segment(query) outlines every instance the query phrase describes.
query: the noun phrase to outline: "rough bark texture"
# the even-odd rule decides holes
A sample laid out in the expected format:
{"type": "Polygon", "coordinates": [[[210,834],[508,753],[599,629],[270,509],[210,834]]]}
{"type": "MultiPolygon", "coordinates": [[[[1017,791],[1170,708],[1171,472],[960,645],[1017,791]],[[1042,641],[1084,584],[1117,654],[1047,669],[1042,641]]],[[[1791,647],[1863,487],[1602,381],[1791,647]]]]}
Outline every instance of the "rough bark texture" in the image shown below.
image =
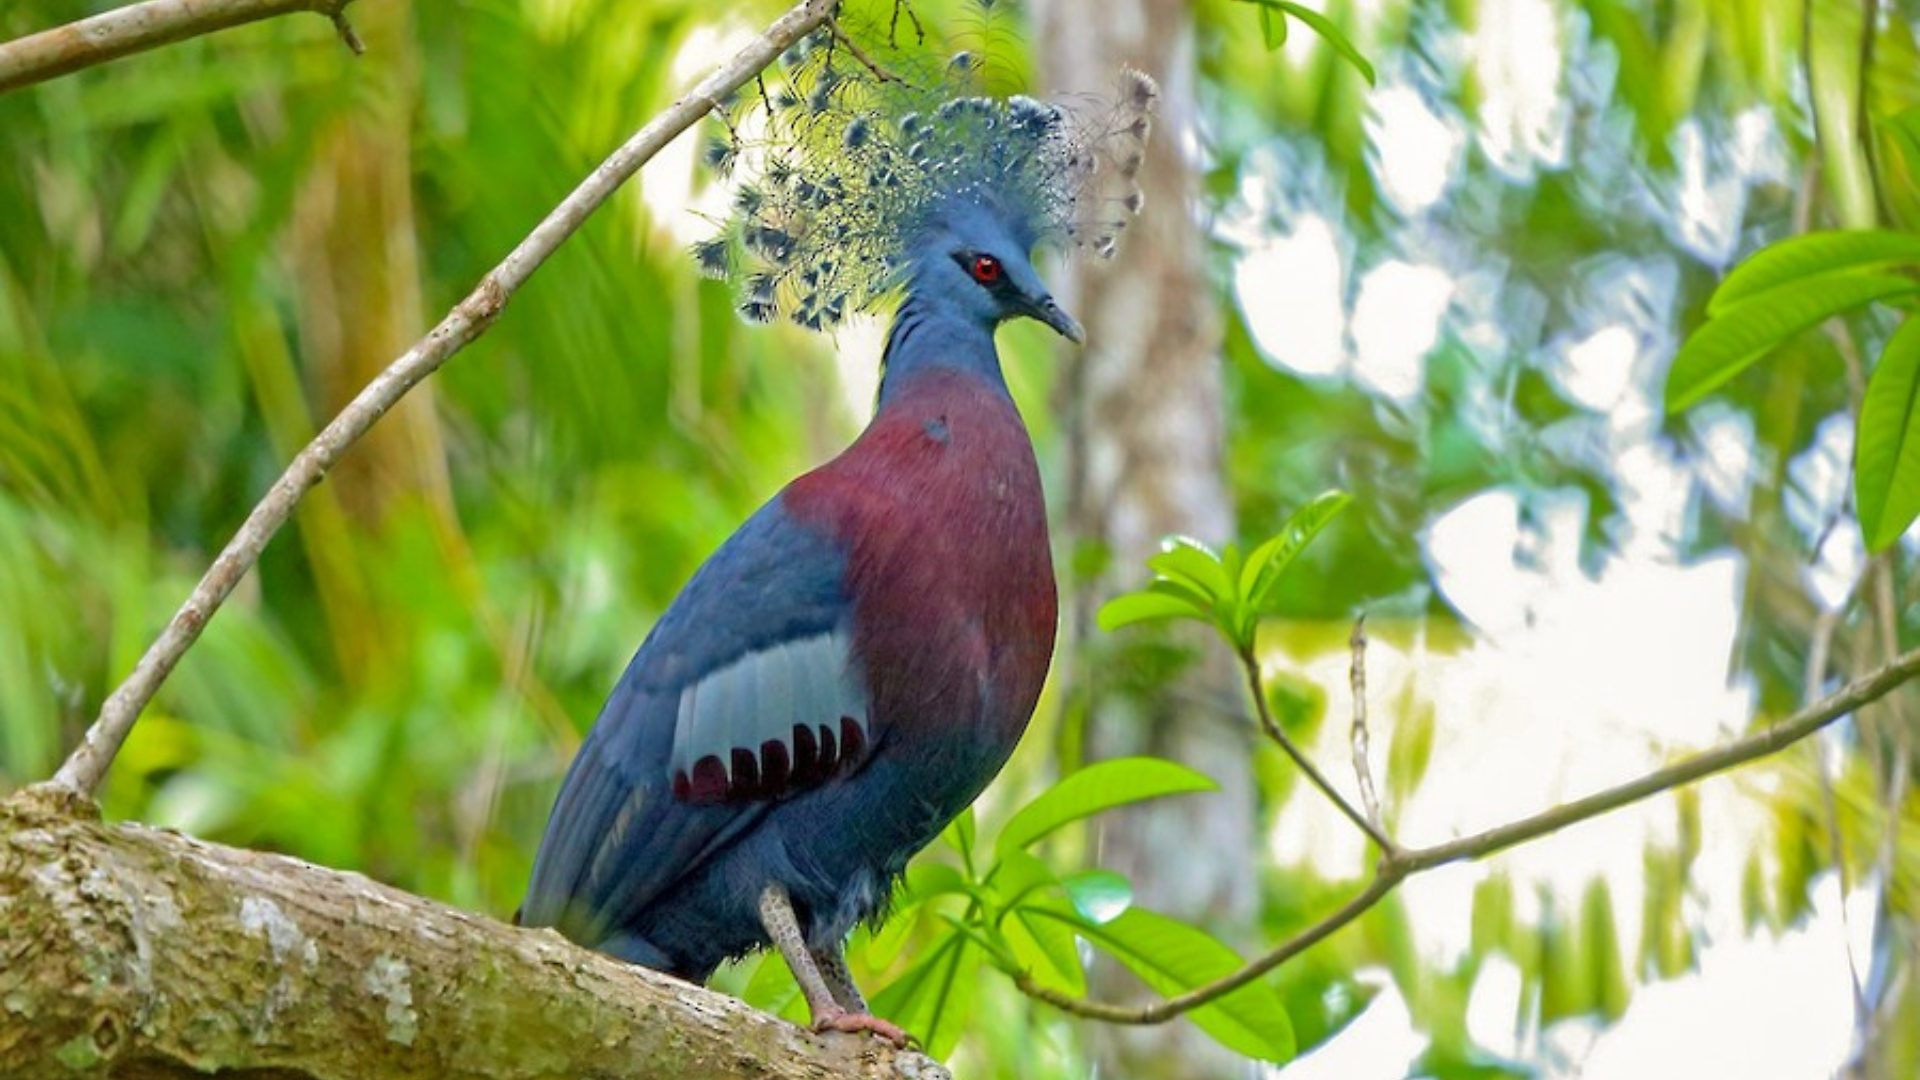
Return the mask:
{"type": "Polygon", "coordinates": [[[27,790],[0,804],[0,1076],[32,1078],[242,1076],[352,1080],[569,1077],[800,1080],[947,1076],[931,1060],[863,1036],[817,1036],[719,994],[581,950],[548,931],[519,930],[345,873],[274,855],[235,850],[142,826],[100,823],[91,804],[49,788],[27,790]]]}
{"type": "MultiPolygon", "coordinates": [[[[1075,683],[1091,694],[1087,742],[1095,757],[1151,752],[1194,766],[1221,783],[1218,796],[1177,800],[1105,817],[1098,859],[1132,878],[1141,902],[1201,923],[1230,941],[1249,944],[1255,883],[1244,867],[1255,842],[1248,728],[1231,659],[1202,634],[1181,639],[1203,658],[1146,701],[1111,692],[1101,677],[1106,666],[1086,660],[1095,643],[1092,614],[1106,597],[1141,584],[1145,561],[1165,534],[1183,532],[1215,543],[1232,537],[1235,517],[1224,477],[1220,329],[1206,285],[1192,169],[1183,152],[1192,140],[1195,80],[1191,13],[1181,0],[1052,0],[1038,7],[1035,34],[1051,91],[1110,91],[1123,64],[1150,73],[1162,87],[1161,108],[1142,175],[1146,205],[1111,264],[1083,263],[1061,292],[1088,329],[1089,346],[1071,365],[1060,403],[1069,431],[1069,523],[1074,540],[1100,542],[1111,554],[1107,577],[1080,585],[1069,619],[1075,683]]],[[[1248,1067],[1184,1025],[1170,1038],[1168,1032],[1100,1032],[1102,1074],[1144,1080],[1246,1074],[1248,1067]]],[[[1119,1001],[1138,994],[1121,972],[1098,995],[1119,1001]]]]}

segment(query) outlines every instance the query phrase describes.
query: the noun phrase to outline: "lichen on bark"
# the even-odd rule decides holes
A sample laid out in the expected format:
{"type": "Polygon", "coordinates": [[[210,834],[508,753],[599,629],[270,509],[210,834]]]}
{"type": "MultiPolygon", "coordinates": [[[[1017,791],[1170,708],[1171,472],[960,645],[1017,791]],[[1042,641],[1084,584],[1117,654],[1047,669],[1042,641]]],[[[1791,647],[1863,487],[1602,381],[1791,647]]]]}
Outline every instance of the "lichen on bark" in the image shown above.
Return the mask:
{"type": "Polygon", "coordinates": [[[519,929],[347,874],[281,856],[223,847],[140,825],[103,823],[92,803],[40,787],[0,801],[0,1077],[139,1078],[224,1074],[339,1080],[584,1077],[826,1080],[947,1075],[935,1062],[865,1037],[815,1035],[716,993],[579,949],[550,932],[519,929]]]}

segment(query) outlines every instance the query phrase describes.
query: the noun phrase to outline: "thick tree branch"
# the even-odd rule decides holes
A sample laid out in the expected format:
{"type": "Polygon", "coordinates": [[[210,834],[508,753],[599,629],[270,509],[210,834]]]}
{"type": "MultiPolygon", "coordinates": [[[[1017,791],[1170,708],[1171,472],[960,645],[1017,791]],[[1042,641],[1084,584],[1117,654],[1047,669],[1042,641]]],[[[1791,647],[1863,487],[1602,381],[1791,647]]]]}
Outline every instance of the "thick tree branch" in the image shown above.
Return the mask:
{"type": "Polygon", "coordinates": [[[73,793],[92,794],[142,710],[242,577],[252,568],[268,541],[283,526],[306,491],[318,483],[351,446],[407,392],[485,330],[529,277],[616,189],[670,141],[709,113],[720,99],[755,76],[792,44],[824,23],[836,7],[835,0],[805,0],[790,9],[736,55],[636,133],[587,177],[434,328],[372,381],[296,457],[255,508],[127,678],[106,700],[98,718],[51,782],[73,793]]]}
{"type": "Polygon", "coordinates": [[[1780,722],[1619,785],[1514,822],[1442,844],[1384,854],[1366,887],[1334,912],[1229,975],[1179,995],[1138,1006],[1124,1006],[1081,999],[1041,986],[1022,975],[1014,981],[1024,993],[1076,1015],[1117,1024],[1157,1024],[1213,1001],[1257,979],[1363,915],[1410,876],[1454,862],[1479,859],[1650,797],[1737,767],[1790,746],[1920,676],[1920,650],[1913,650],[1780,722]]]}
{"type": "Polygon", "coordinates": [[[344,8],[354,0],[148,0],[0,44],[0,94],[163,45],[257,21],[300,12],[314,12],[331,20],[344,43],[357,54],[365,50],[345,18],[344,8]]]}
{"type": "Polygon", "coordinates": [[[523,931],[340,872],[279,856],[232,849],[137,825],[103,825],[90,803],[52,788],[18,793],[0,809],[0,1076],[155,1077],[246,1074],[287,1078],[530,1078],[568,1075],[649,1080],[690,1077],[819,1080],[946,1077],[933,1061],[869,1037],[813,1034],[725,996],[577,948],[549,931],[523,931]]]}

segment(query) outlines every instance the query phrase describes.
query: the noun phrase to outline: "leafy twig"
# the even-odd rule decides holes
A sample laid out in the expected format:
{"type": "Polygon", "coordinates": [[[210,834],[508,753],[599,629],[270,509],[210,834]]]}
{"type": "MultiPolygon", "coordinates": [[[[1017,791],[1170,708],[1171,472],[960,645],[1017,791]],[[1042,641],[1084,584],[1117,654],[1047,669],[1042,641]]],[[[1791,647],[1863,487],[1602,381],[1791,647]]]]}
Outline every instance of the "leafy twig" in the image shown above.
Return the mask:
{"type": "Polygon", "coordinates": [[[1175,996],[1136,1007],[1081,999],[1041,986],[1026,976],[1016,977],[1016,985],[1029,996],[1075,1015],[1116,1024],[1145,1025],[1162,1023],[1215,1000],[1263,976],[1363,915],[1409,877],[1454,862],[1480,859],[1653,796],[1703,779],[1782,750],[1920,676],[1920,650],[1913,650],[1774,725],[1610,788],[1520,820],[1446,843],[1384,855],[1367,885],[1337,910],[1227,976],[1175,996]]]}
{"type": "Polygon", "coordinates": [[[299,453],[258,504],[124,682],[107,699],[97,720],[51,782],[76,793],[92,794],[146,704],[277,531],[285,524],[304,493],[318,482],[357,440],[411,389],[492,324],[510,298],[599,205],[665,145],[707,114],[712,103],[747,82],[801,37],[822,25],[832,15],[835,0],[802,0],[703,81],[644,126],[594,170],[430,332],[379,374],[299,453]]]}
{"type": "Polygon", "coordinates": [[[176,0],[147,0],[0,44],[0,94],[159,46],[269,18],[301,12],[316,12],[332,21],[343,42],[357,55],[365,49],[346,20],[343,9],[354,0],[200,0],[191,4],[176,0]]]}

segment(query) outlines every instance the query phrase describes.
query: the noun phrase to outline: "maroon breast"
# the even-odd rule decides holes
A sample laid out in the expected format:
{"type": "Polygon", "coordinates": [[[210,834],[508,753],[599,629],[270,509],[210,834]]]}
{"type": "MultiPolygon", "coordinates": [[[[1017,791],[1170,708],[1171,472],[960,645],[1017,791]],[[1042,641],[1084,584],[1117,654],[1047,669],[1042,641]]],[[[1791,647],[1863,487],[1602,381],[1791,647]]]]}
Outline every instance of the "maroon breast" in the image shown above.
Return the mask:
{"type": "Polygon", "coordinates": [[[920,724],[973,721],[985,727],[976,734],[1011,748],[1027,723],[1043,683],[1054,641],[1057,605],[1042,490],[1030,439],[1014,405],[1002,392],[967,374],[931,368],[895,389],[862,436],[837,459],[792,484],[785,497],[789,511],[830,531],[848,549],[847,589],[855,611],[855,651],[867,668],[877,727],[908,731],[920,724]]]}

